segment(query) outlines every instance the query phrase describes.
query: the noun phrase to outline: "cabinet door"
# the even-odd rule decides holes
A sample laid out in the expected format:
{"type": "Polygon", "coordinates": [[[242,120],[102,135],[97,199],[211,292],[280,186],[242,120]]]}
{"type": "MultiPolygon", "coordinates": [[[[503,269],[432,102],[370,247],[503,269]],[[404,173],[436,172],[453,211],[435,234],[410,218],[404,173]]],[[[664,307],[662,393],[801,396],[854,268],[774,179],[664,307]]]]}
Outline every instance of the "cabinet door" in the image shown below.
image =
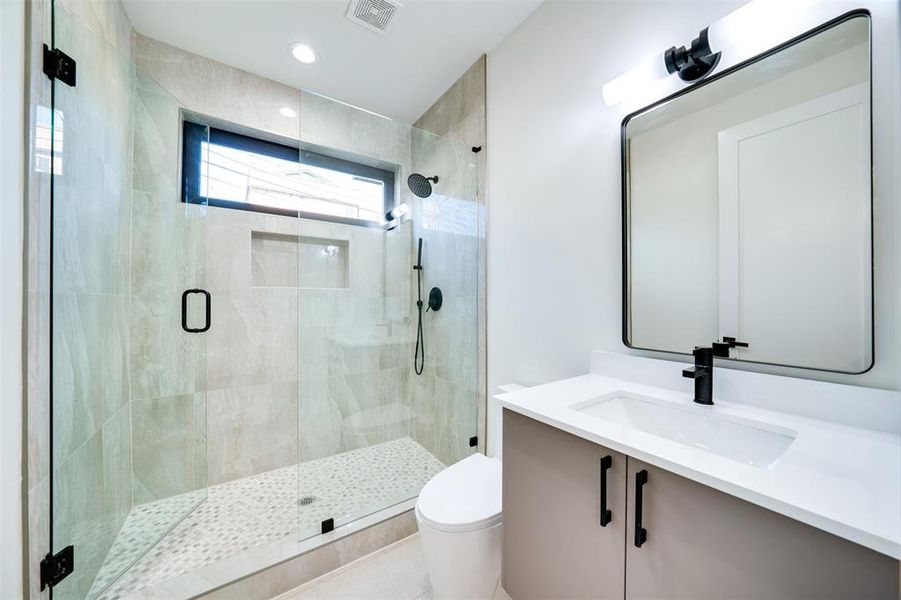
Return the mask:
{"type": "Polygon", "coordinates": [[[898,598],[899,580],[898,563],[889,557],[768,510],[634,459],[628,458],[628,504],[626,596],[632,599],[784,599],[867,599],[898,598]],[[636,477],[643,471],[647,473],[641,494],[641,520],[647,536],[641,547],[636,547],[636,477]]]}
{"type": "Polygon", "coordinates": [[[623,455],[505,409],[503,426],[504,589],[515,600],[546,599],[622,599],[624,595],[624,575],[625,493],[626,459],[623,455]],[[606,477],[606,505],[610,513],[610,522],[601,526],[601,488],[603,477],[606,477]]]}

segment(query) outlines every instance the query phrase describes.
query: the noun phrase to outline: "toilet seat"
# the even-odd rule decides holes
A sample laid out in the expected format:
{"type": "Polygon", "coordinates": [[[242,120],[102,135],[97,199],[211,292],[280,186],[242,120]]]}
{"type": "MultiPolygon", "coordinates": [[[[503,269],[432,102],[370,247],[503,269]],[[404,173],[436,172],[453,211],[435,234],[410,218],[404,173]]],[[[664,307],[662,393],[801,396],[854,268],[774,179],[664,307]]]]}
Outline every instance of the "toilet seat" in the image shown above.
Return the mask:
{"type": "Polygon", "coordinates": [[[500,524],[502,520],[501,485],[502,470],[500,461],[489,458],[482,454],[476,453],[446,468],[427,482],[421,491],[416,506],[416,515],[422,522],[439,531],[452,532],[465,532],[485,529],[500,524]]]}

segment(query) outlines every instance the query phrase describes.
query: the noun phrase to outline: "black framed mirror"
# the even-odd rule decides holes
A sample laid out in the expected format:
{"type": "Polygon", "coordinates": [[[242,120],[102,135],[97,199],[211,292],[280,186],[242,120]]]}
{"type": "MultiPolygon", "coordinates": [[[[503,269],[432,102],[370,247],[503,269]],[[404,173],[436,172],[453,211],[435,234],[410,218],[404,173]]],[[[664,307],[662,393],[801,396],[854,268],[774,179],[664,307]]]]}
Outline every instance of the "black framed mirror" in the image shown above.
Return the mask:
{"type": "Polygon", "coordinates": [[[623,240],[623,342],[631,348],[684,354],[715,341],[733,340],[731,359],[845,373],[864,373],[874,363],[873,286],[873,219],[870,14],[856,9],[779,46],[627,116],[622,123],[623,240]]]}

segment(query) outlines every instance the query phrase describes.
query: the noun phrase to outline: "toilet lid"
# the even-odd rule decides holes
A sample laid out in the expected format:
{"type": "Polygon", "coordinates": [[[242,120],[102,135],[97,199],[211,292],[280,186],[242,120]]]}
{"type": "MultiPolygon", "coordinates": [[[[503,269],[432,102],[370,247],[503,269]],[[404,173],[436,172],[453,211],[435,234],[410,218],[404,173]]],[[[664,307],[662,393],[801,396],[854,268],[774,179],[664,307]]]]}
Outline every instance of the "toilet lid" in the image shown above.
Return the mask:
{"type": "Polygon", "coordinates": [[[501,522],[502,515],[501,492],[501,462],[476,453],[446,468],[427,482],[420,493],[416,506],[418,515],[422,521],[435,528],[444,531],[467,531],[486,528],[501,522]]]}

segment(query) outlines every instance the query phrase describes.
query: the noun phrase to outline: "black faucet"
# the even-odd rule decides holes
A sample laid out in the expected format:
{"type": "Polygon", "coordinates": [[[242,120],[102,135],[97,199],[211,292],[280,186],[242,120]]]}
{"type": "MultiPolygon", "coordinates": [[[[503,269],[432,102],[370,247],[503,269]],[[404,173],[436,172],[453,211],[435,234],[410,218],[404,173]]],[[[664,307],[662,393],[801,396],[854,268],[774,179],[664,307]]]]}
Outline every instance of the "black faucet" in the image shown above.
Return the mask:
{"type": "Polygon", "coordinates": [[[683,377],[694,379],[694,402],[705,405],[713,405],[713,364],[714,348],[710,347],[695,347],[692,353],[694,357],[695,367],[684,369],[682,373],[683,377]]]}
{"type": "Polygon", "coordinates": [[[694,379],[694,402],[704,405],[713,405],[713,357],[729,358],[731,349],[737,347],[749,347],[749,343],[737,341],[734,337],[723,337],[723,342],[713,342],[711,347],[695,347],[692,353],[694,357],[695,367],[682,370],[683,377],[694,379]]]}

